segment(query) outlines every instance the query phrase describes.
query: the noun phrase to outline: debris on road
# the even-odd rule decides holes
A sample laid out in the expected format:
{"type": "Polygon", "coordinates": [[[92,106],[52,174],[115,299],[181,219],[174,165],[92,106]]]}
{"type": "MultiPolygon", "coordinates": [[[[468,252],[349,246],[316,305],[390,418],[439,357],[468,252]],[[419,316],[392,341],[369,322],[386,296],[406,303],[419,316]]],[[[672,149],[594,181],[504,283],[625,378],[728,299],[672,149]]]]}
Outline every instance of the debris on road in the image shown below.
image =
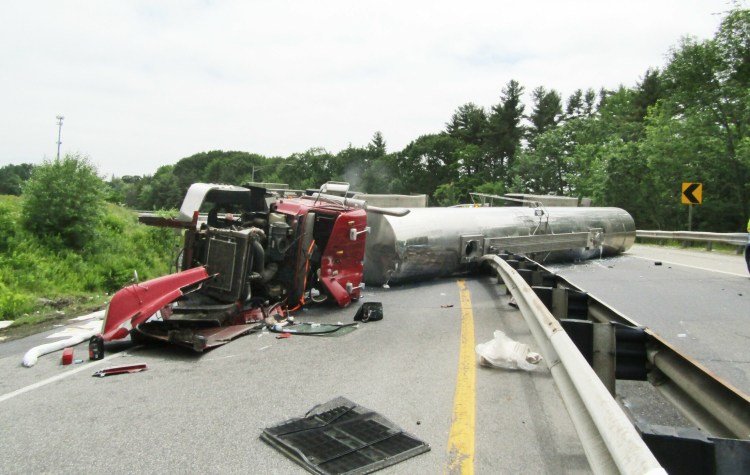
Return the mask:
{"type": "Polygon", "coordinates": [[[268,329],[272,332],[279,334],[319,336],[339,336],[350,332],[359,327],[357,323],[344,324],[342,323],[333,324],[321,323],[298,323],[292,326],[281,327],[277,328],[274,326],[268,329]]]}
{"type": "Polygon", "coordinates": [[[125,365],[112,367],[102,369],[94,373],[92,376],[98,377],[102,377],[119,374],[140,372],[149,368],[145,362],[140,364],[125,365]]]}
{"type": "Polygon", "coordinates": [[[320,474],[369,473],[393,465],[430,450],[430,445],[407,433],[380,414],[358,405],[343,397],[338,397],[326,403],[313,407],[304,417],[291,419],[272,427],[264,429],[260,437],[264,441],[309,471],[320,474]]]}
{"type": "Polygon", "coordinates": [[[22,362],[23,366],[28,367],[34,366],[40,356],[69,347],[74,346],[90,338],[98,332],[91,330],[93,331],[82,331],[75,335],[74,335],[67,339],[41,345],[28,350],[24,356],[22,362]]]}
{"type": "Polygon", "coordinates": [[[74,348],[72,347],[68,347],[63,350],[62,359],[62,365],[68,365],[72,363],[73,361],[74,348]]]}
{"type": "Polygon", "coordinates": [[[520,369],[528,371],[535,369],[537,364],[543,360],[542,356],[537,353],[531,351],[528,345],[513,340],[499,330],[494,331],[494,339],[485,343],[481,343],[476,346],[476,351],[480,358],[480,365],[490,367],[510,369],[520,369]]]}
{"type": "Polygon", "coordinates": [[[383,307],[381,302],[366,302],[361,305],[354,317],[354,321],[360,321],[365,322],[383,320],[383,307]]]}

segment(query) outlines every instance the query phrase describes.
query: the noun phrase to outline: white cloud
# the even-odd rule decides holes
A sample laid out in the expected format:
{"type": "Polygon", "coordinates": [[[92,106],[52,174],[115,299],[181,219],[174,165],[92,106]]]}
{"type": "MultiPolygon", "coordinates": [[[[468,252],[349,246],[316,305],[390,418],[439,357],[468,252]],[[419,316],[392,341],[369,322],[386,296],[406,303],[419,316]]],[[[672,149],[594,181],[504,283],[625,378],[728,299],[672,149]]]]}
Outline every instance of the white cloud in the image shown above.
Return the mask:
{"type": "Polygon", "coordinates": [[[62,151],[88,154],[103,174],[151,174],[163,165],[200,151],[223,149],[284,156],[319,146],[335,153],[350,144],[366,145],[376,130],[382,131],[390,150],[398,150],[421,134],[439,132],[457,107],[470,101],[486,108],[498,102],[503,86],[515,78],[529,91],[538,86],[557,89],[565,97],[578,88],[633,86],[648,68],[663,66],[667,52],[683,35],[711,38],[728,6],[725,1],[532,1],[402,2],[288,1],[140,1],[118,2],[47,0],[6,4],[0,24],[0,98],[0,164],[32,162],[55,157],[57,136],[55,115],[64,114],[62,151]]]}

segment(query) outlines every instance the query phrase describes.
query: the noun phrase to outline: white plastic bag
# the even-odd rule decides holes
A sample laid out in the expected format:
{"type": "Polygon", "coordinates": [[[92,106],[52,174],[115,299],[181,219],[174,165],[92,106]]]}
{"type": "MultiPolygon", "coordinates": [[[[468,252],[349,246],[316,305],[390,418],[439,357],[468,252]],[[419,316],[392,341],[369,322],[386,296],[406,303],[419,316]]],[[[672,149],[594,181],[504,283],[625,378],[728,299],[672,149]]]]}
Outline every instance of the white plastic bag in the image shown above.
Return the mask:
{"type": "Polygon", "coordinates": [[[537,353],[530,351],[528,345],[512,340],[500,330],[494,331],[494,339],[485,343],[481,343],[476,346],[476,351],[480,358],[480,365],[487,366],[510,369],[520,369],[528,371],[533,370],[538,363],[542,361],[542,356],[537,353]]]}

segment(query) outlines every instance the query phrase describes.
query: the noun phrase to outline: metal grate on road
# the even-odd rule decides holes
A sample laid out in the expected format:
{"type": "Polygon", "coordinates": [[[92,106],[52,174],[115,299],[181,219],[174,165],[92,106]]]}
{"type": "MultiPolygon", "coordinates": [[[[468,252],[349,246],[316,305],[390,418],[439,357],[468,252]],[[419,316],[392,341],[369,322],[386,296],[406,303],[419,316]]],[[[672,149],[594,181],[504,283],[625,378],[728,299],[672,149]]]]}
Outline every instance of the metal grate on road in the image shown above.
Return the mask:
{"type": "Polygon", "coordinates": [[[345,398],[339,397],[324,404],[314,407],[303,417],[290,420],[264,430],[260,438],[313,473],[326,474],[361,474],[370,473],[430,450],[429,445],[402,430],[380,414],[360,406],[345,398]]]}

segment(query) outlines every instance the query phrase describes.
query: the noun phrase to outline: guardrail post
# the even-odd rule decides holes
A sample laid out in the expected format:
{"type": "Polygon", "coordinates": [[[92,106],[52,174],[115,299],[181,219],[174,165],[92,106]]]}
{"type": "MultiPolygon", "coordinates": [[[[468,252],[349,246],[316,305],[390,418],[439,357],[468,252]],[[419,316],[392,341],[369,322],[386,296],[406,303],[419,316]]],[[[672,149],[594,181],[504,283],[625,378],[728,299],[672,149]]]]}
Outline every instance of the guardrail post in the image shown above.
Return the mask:
{"type": "Polygon", "coordinates": [[[616,379],[615,372],[616,368],[615,347],[616,343],[614,327],[608,323],[593,323],[593,356],[592,365],[595,372],[612,396],[616,396],[616,379]]]}

